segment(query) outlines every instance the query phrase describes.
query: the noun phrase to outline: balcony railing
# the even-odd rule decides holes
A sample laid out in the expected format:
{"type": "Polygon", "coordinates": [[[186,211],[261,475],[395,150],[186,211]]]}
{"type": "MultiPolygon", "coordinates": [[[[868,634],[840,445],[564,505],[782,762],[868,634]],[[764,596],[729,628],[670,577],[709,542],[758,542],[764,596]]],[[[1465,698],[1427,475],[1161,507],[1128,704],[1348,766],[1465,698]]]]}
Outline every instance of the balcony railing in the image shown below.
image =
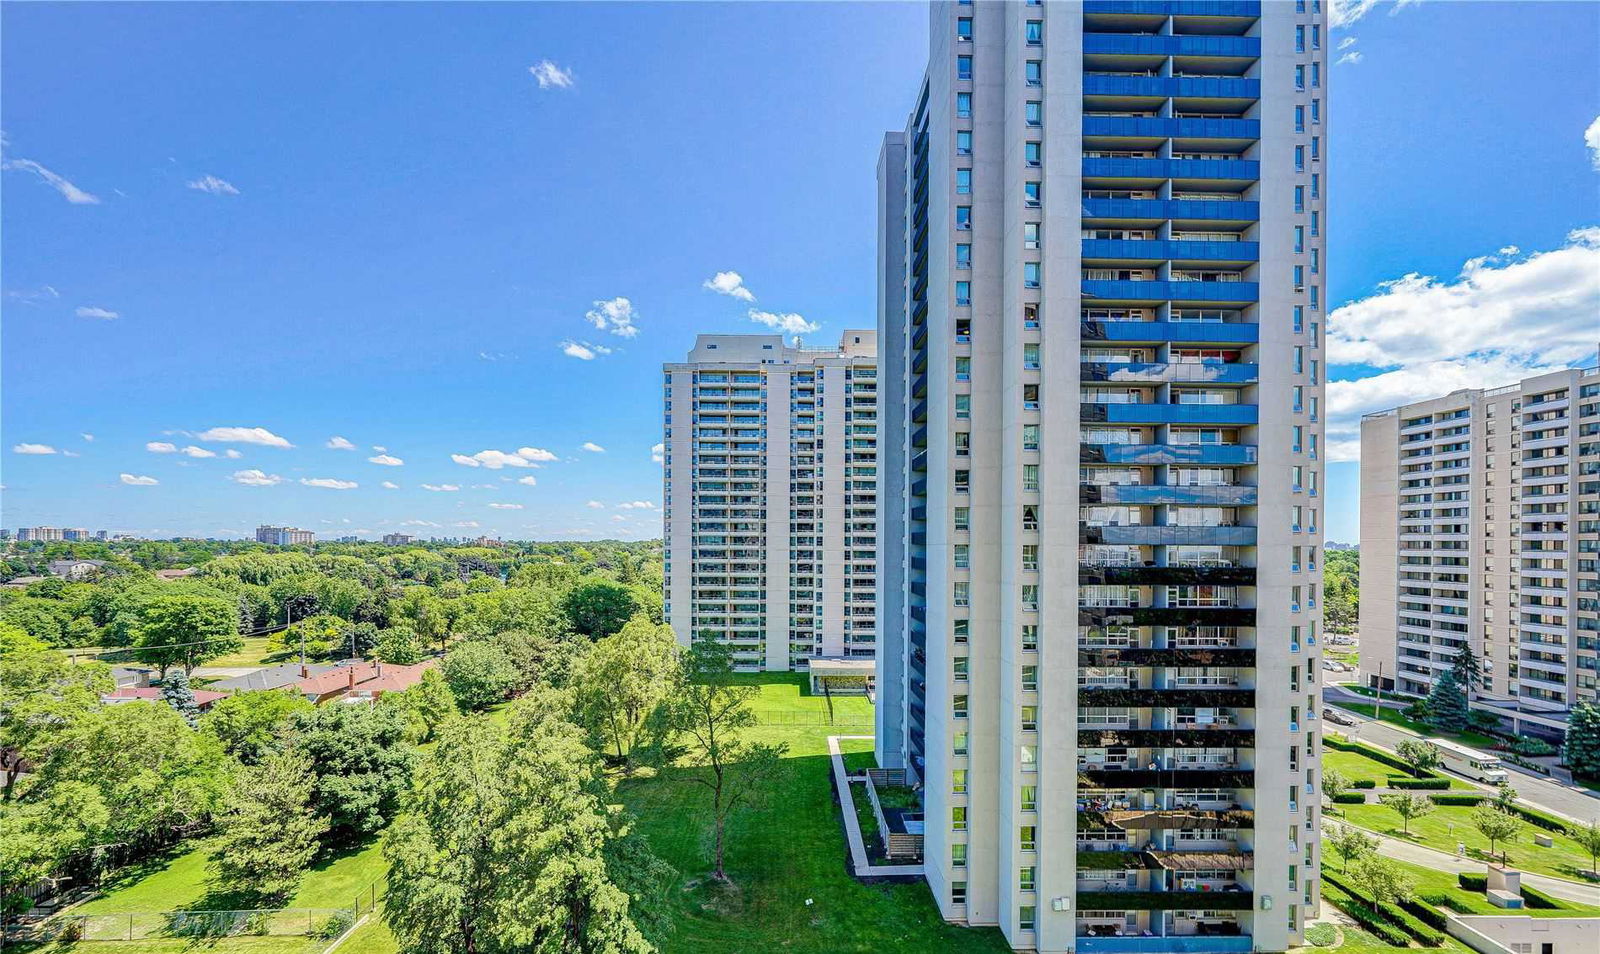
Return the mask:
{"type": "Polygon", "coordinates": [[[1083,38],[1083,53],[1088,54],[1166,56],[1207,56],[1254,59],[1260,56],[1261,45],[1259,37],[1241,36],[1164,35],[1084,33],[1083,38]]]}

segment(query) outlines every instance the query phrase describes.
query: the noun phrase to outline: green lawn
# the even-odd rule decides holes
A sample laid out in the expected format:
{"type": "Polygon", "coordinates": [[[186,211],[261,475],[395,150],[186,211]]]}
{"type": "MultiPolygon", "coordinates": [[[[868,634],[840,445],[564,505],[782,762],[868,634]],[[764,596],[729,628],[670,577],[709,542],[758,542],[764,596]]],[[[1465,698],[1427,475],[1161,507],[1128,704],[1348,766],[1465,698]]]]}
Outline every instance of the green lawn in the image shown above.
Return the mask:
{"type": "Polygon", "coordinates": [[[336,954],[399,954],[399,945],[383,921],[379,912],[360,927],[337,949],[336,954]]]}
{"type": "MultiPolygon", "coordinates": [[[[1362,805],[1341,805],[1341,818],[1359,827],[1454,854],[1457,843],[1487,851],[1490,843],[1472,825],[1470,818],[1474,808],[1467,806],[1438,806],[1430,814],[1410,822],[1410,836],[1402,834],[1401,821],[1396,813],[1387,807],[1375,803],[1362,805]]],[[[1510,865],[1529,871],[1574,880],[1581,880],[1576,872],[1589,869],[1589,856],[1569,837],[1540,829],[1525,822],[1523,829],[1505,849],[1510,865]],[[1550,834],[1554,845],[1548,848],[1534,845],[1534,834],[1550,834]]],[[[1497,855],[1502,846],[1496,845],[1497,855]]]]}
{"type": "Polygon", "coordinates": [[[1442,732],[1428,725],[1414,721],[1404,716],[1401,711],[1385,706],[1381,717],[1375,716],[1376,703],[1336,703],[1342,708],[1370,719],[1376,718],[1382,722],[1394,725],[1428,737],[1452,740],[1471,747],[1490,751],[1503,741],[1480,733],[1472,732],[1454,733],[1442,732]]]}
{"type": "MultiPolygon", "coordinates": [[[[1373,780],[1379,787],[1385,787],[1389,776],[1403,776],[1407,773],[1379,762],[1359,753],[1339,750],[1328,747],[1323,750],[1321,761],[1324,772],[1336,769],[1352,781],[1367,779],[1373,780]]],[[[1473,786],[1457,778],[1447,775],[1451,788],[1469,791],[1478,791],[1473,786]]]]}
{"type": "MultiPolygon", "coordinates": [[[[211,873],[207,865],[208,847],[203,844],[191,850],[155,859],[148,864],[128,868],[106,885],[102,896],[72,910],[76,914],[148,913],[178,910],[216,910],[257,907],[255,900],[217,892],[211,884],[211,873]]],[[[371,884],[385,872],[377,838],[362,845],[322,859],[307,873],[295,895],[283,906],[295,908],[352,907],[358,892],[371,884]]]]}
{"type": "Polygon", "coordinates": [[[55,944],[15,949],[33,954],[136,954],[268,954],[320,954],[330,942],[302,937],[229,937],[211,940],[169,939],[126,941],[86,941],[68,944],[55,944]]]}

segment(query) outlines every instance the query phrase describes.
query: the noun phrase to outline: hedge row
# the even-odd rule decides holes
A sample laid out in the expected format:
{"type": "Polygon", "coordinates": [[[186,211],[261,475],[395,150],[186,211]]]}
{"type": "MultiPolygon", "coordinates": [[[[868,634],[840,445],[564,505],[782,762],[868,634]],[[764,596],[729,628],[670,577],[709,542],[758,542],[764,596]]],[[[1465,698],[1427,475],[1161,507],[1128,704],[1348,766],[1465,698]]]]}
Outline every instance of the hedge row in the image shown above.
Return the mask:
{"type": "Polygon", "coordinates": [[[1407,947],[1410,941],[1406,933],[1394,927],[1348,893],[1330,882],[1324,871],[1324,884],[1322,890],[1322,898],[1338,907],[1358,923],[1389,945],[1402,948],[1407,947]]]}
{"type": "Polygon", "coordinates": [[[1565,835],[1570,834],[1566,822],[1523,805],[1513,805],[1511,811],[1532,824],[1543,829],[1565,835]]]}
{"type": "Polygon", "coordinates": [[[1350,787],[1357,789],[1370,790],[1376,788],[1376,780],[1372,779],[1360,779],[1354,781],[1350,787]]]}
{"type": "MultiPolygon", "coordinates": [[[[1411,900],[1403,905],[1375,904],[1378,916],[1424,946],[1437,947],[1445,943],[1445,934],[1429,925],[1425,920],[1439,922],[1439,927],[1443,926],[1444,916],[1421,901],[1411,900]],[[1428,909],[1429,914],[1424,917],[1413,913],[1413,905],[1428,909]]],[[[1327,885],[1331,884],[1342,894],[1353,899],[1355,895],[1352,889],[1337,876],[1325,869],[1322,874],[1324,885],[1324,897],[1327,897],[1327,885]]],[[[1347,908],[1347,913],[1356,914],[1347,908]]]]}
{"type": "MultiPolygon", "coordinates": [[[[1408,777],[1413,774],[1413,766],[1391,753],[1360,742],[1352,742],[1329,735],[1323,739],[1326,747],[1359,754],[1387,766],[1407,773],[1408,777]]],[[[1427,779],[1436,779],[1444,777],[1430,771],[1420,778],[1427,779]]]]}
{"type": "Polygon", "coordinates": [[[1333,804],[1364,804],[1366,801],[1366,795],[1361,792],[1345,792],[1337,795],[1332,798],[1333,804]]]}
{"type": "Polygon", "coordinates": [[[1457,793],[1439,794],[1431,795],[1430,799],[1437,805],[1446,806],[1476,806],[1482,803],[1487,796],[1479,794],[1457,793]]]}
{"type": "Polygon", "coordinates": [[[1398,790],[1420,790],[1437,791],[1448,790],[1451,784],[1449,779],[1437,776],[1420,778],[1415,778],[1396,776],[1390,776],[1385,780],[1388,787],[1398,790]]]}
{"type": "Polygon", "coordinates": [[[1521,886],[1521,894],[1527,906],[1531,908],[1548,909],[1556,909],[1564,907],[1562,903],[1548,894],[1531,887],[1525,885],[1521,886]]]}
{"type": "Polygon", "coordinates": [[[1485,892],[1487,888],[1487,875],[1462,872],[1458,874],[1458,884],[1464,890],[1471,892],[1485,892]]]}

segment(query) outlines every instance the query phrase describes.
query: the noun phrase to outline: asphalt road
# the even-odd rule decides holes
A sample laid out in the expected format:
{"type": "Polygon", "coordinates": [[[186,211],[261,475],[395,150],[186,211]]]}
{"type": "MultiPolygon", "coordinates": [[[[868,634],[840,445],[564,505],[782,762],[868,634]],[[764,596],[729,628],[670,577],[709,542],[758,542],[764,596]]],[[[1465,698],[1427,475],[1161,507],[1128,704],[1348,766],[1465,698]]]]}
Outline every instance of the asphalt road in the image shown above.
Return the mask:
{"type": "MultiPolygon", "coordinates": [[[[1512,785],[1522,800],[1534,806],[1585,824],[1600,818],[1600,798],[1585,789],[1566,785],[1526,771],[1514,765],[1502,763],[1512,775],[1512,785]]],[[[1324,703],[1337,708],[1357,721],[1358,725],[1347,727],[1329,723],[1325,728],[1340,731],[1353,738],[1393,751],[1401,741],[1419,738],[1417,734],[1390,724],[1373,721],[1341,707],[1340,701],[1370,703],[1374,700],[1346,692],[1333,685],[1324,687],[1324,703]]],[[[1487,790],[1491,790],[1472,779],[1465,779],[1471,783],[1487,790]]]]}

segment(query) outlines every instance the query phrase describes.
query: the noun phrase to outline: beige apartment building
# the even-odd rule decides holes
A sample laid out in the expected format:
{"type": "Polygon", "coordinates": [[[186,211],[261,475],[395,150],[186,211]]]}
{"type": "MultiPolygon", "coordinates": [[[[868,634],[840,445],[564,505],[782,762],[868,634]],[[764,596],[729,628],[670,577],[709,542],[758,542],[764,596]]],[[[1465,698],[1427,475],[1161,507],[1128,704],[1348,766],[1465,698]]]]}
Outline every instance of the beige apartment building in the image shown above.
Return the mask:
{"type": "Polygon", "coordinates": [[[781,335],[700,335],[685,362],[664,365],[664,473],[665,613],[679,640],[714,639],[731,644],[740,669],[776,671],[806,669],[813,658],[872,660],[876,647],[877,497],[877,350],[874,330],[849,330],[832,349],[787,345],[781,335]]]}
{"type": "Polygon", "coordinates": [[[1469,692],[1471,708],[1498,716],[1507,730],[1559,739],[1572,704],[1597,696],[1597,652],[1600,648],[1600,368],[1564,370],[1493,389],[1471,389],[1365,416],[1361,429],[1361,485],[1360,678],[1365,684],[1413,697],[1425,696],[1465,645],[1481,658],[1482,681],[1469,692]]]}

